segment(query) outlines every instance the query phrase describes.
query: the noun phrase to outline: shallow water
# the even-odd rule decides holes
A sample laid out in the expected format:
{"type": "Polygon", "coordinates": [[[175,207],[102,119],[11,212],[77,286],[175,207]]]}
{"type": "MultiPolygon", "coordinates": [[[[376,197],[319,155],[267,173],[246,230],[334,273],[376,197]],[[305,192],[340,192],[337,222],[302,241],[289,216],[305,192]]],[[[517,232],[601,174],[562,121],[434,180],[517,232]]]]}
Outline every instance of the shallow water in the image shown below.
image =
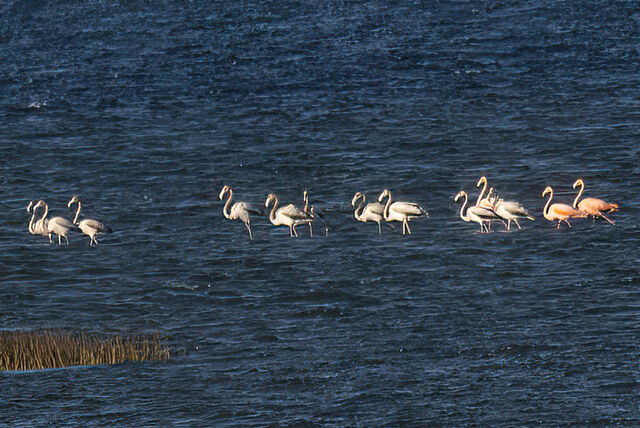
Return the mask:
{"type": "Polygon", "coordinates": [[[640,270],[637,184],[640,180],[639,15],[633,2],[442,2],[385,4],[381,2],[270,3],[216,2],[212,6],[178,1],[147,4],[17,1],[1,7],[0,188],[0,319],[2,328],[71,327],[123,332],[160,331],[177,353],[168,363],[144,363],[0,374],[0,421],[9,424],[209,425],[320,424],[361,426],[410,424],[479,425],[640,424],[638,327],[640,270]],[[224,184],[233,186],[237,199],[262,203],[269,192],[299,204],[305,187],[330,224],[329,236],[289,238],[286,228],[273,228],[265,218],[253,218],[254,241],[249,241],[242,224],[224,219],[218,193],[224,184]],[[106,221],[114,230],[91,249],[85,236],[72,234],[70,247],[48,245],[46,238],[27,234],[27,201],[43,197],[60,216],[72,194],[79,194],[85,215],[106,221]],[[461,222],[453,197],[461,188],[476,196],[475,181],[483,174],[505,199],[520,200],[537,218],[518,231],[478,234],[477,225],[461,222]],[[616,224],[576,220],[559,231],[542,217],[543,187],[553,185],[558,201],[573,200],[572,182],[580,176],[586,180],[586,194],[621,204],[616,224]],[[412,236],[354,221],[349,203],[356,190],[373,199],[386,187],[397,198],[420,202],[432,217],[411,222],[412,236]]]}

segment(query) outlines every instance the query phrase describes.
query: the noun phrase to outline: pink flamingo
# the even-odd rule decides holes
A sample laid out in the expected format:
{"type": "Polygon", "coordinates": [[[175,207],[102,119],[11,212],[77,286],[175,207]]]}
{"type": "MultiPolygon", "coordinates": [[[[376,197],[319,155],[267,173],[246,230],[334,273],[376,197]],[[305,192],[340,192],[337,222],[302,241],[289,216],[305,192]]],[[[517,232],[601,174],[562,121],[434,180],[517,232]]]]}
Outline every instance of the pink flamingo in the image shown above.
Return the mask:
{"type": "Polygon", "coordinates": [[[573,184],[573,188],[580,186],[580,190],[573,203],[573,207],[595,218],[597,216],[601,217],[614,226],[615,222],[606,217],[603,213],[603,211],[612,212],[618,210],[618,204],[608,203],[600,199],[594,198],[585,198],[578,202],[584,190],[585,185],[583,180],[580,178],[573,184]]]}
{"type": "Polygon", "coordinates": [[[556,203],[549,205],[553,197],[553,189],[549,186],[547,186],[542,194],[542,198],[548,193],[550,193],[549,198],[543,210],[543,214],[546,219],[550,221],[558,220],[557,228],[559,229],[562,221],[566,222],[569,227],[571,226],[568,220],[570,218],[585,218],[587,214],[575,209],[569,205],[560,203],[556,203]]]}

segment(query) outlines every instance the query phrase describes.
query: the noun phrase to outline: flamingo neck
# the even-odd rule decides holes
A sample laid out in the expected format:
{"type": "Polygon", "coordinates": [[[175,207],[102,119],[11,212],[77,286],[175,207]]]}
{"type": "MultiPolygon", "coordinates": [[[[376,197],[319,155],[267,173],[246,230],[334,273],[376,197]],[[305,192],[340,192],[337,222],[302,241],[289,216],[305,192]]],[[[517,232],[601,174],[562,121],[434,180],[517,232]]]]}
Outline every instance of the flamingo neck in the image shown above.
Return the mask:
{"type": "Polygon", "coordinates": [[[31,234],[35,234],[36,232],[36,228],[34,224],[33,225],[35,218],[36,214],[36,210],[34,208],[29,224],[28,229],[31,234]]]}
{"type": "Polygon", "coordinates": [[[73,222],[73,224],[78,224],[78,219],[81,209],[81,203],[78,199],[77,204],[78,204],[77,208],[73,222]]]}
{"type": "Polygon", "coordinates": [[[553,197],[553,190],[551,190],[550,193],[550,195],[546,204],[544,208],[543,209],[543,214],[545,218],[549,220],[553,220],[548,217],[549,213],[549,208],[551,201],[553,197]]]}
{"type": "Polygon", "coordinates": [[[475,205],[478,206],[479,206],[480,202],[482,199],[486,190],[487,186],[487,182],[485,181],[483,181],[483,187],[478,197],[477,201],[475,205]]]}
{"type": "Polygon", "coordinates": [[[230,209],[231,201],[233,196],[233,192],[230,188],[229,191],[229,196],[223,208],[223,215],[228,219],[230,219],[230,209]]]}
{"type": "Polygon", "coordinates": [[[45,225],[45,219],[48,214],[48,204],[45,203],[45,210],[42,216],[36,223],[36,230],[39,225],[43,230],[46,230],[45,225]]]}
{"type": "Polygon", "coordinates": [[[470,221],[468,214],[468,213],[465,212],[465,209],[467,205],[468,201],[468,196],[465,192],[463,195],[464,199],[464,201],[461,207],[460,212],[460,218],[465,221],[470,221]]]}
{"type": "Polygon", "coordinates": [[[391,195],[389,192],[387,196],[388,197],[387,202],[385,206],[384,213],[383,211],[384,216],[383,216],[386,221],[389,221],[389,214],[391,202],[391,195]]]}
{"type": "Polygon", "coordinates": [[[575,199],[573,203],[573,208],[577,208],[577,205],[580,198],[581,197],[584,190],[584,184],[582,181],[580,184],[579,182],[580,189],[578,194],[575,199]]]}
{"type": "Polygon", "coordinates": [[[364,196],[361,198],[359,198],[360,201],[354,213],[354,217],[358,220],[361,220],[363,212],[365,205],[365,198],[364,196]]]}
{"type": "Polygon", "coordinates": [[[309,212],[309,199],[307,194],[305,194],[304,197],[304,212],[307,213],[309,212]]]}
{"type": "Polygon", "coordinates": [[[269,218],[271,222],[274,222],[276,218],[276,213],[278,202],[278,201],[277,197],[274,197],[274,204],[269,216],[269,218]]]}

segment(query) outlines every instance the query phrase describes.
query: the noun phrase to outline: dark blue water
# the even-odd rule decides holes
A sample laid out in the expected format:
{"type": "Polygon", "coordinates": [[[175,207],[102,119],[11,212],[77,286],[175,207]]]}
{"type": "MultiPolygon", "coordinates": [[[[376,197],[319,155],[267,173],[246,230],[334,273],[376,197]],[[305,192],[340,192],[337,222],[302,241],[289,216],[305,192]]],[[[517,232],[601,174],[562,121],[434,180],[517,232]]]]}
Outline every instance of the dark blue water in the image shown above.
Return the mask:
{"type": "Polygon", "coordinates": [[[0,9],[0,328],[70,327],[113,332],[163,332],[175,355],[170,361],[0,374],[0,423],[10,425],[212,425],[319,424],[361,426],[416,424],[468,425],[640,425],[640,265],[637,187],[640,182],[640,13],[635,2],[487,1],[381,2],[68,2],[8,1],[0,9]],[[300,203],[305,187],[332,227],[327,237],[289,238],[286,228],[273,228],[265,218],[253,218],[254,240],[250,242],[242,224],[224,219],[218,193],[224,184],[232,186],[238,199],[263,203],[268,193],[276,193],[282,201],[300,203]],[[484,174],[506,199],[520,200],[537,218],[518,231],[479,234],[477,225],[460,221],[452,198],[461,188],[475,195],[475,181],[484,174]],[[26,205],[30,199],[45,198],[55,213],[70,216],[65,202],[78,193],[86,216],[104,220],[115,230],[90,249],[87,236],[72,234],[70,247],[59,247],[27,232],[26,205]],[[413,222],[411,237],[354,221],[349,201],[358,190],[373,198],[386,187],[398,198],[419,202],[432,218],[413,222]],[[571,184],[580,176],[587,182],[586,194],[621,204],[615,228],[603,221],[576,221],[560,230],[542,217],[542,189],[553,185],[557,201],[572,201],[571,184]]]}

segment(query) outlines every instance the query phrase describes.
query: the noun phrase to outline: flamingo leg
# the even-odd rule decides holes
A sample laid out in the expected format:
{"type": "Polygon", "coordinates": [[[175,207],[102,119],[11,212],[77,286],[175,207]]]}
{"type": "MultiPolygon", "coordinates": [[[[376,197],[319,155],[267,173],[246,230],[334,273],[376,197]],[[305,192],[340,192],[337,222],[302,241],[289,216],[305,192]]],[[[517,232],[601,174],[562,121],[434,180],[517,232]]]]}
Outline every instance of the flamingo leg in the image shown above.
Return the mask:
{"type": "Polygon", "coordinates": [[[514,222],[517,226],[520,231],[521,229],[521,228],[517,220],[518,219],[513,219],[514,222]]]}
{"type": "Polygon", "coordinates": [[[49,239],[49,243],[52,244],[53,242],[52,237],[52,233],[49,233],[48,235],[49,239]]]}
{"type": "Polygon", "coordinates": [[[507,227],[507,231],[510,231],[510,227],[511,219],[508,219],[507,227]]]}
{"type": "Polygon", "coordinates": [[[379,234],[381,234],[381,225],[380,221],[377,222],[378,226],[379,234]]]}
{"type": "Polygon", "coordinates": [[[403,221],[405,222],[408,233],[409,234],[411,234],[411,231],[407,220],[403,221]]]}
{"type": "Polygon", "coordinates": [[[313,235],[312,222],[307,223],[309,224],[310,237],[313,237],[313,235]]]}
{"type": "Polygon", "coordinates": [[[292,227],[293,232],[296,238],[297,236],[298,238],[297,230],[296,232],[295,226],[297,225],[293,224],[292,227]]]}
{"type": "Polygon", "coordinates": [[[564,219],[564,220],[570,228],[572,227],[568,220],[569,219],[564,219]]]}
{"type": "Polygon", "coordinates": [[[612,225],[615,226],[615,221],[613,221],[606,217],[604,214],[600,213],[599,212],[599,216],[600,216],[612,225]]]}
{"type": "Polygon", "coordinates": [[[246,224],[245,222],[245,225],[249,233],[250,239],[251,241],[252,239],[252,233],[251,229],[250,224],[248,221],[246,224]]]}

